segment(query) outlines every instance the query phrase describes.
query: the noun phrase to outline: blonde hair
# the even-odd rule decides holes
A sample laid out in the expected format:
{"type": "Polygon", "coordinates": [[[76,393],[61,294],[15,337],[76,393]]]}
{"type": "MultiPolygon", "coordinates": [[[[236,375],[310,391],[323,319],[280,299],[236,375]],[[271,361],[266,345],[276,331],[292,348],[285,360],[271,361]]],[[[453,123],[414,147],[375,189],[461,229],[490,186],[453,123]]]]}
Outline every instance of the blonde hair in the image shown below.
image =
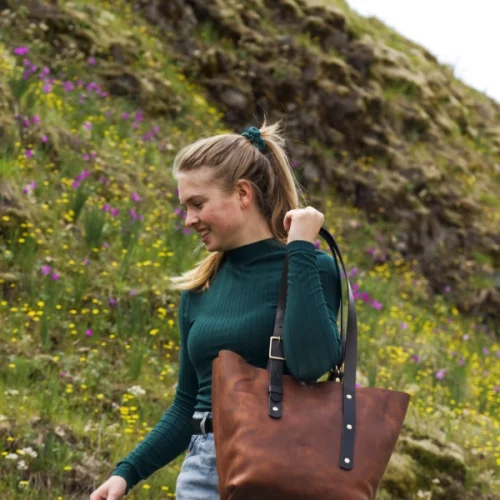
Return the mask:
{"type": "MultiPolygon", "coordinates": [[[[175,157],[173,167],[173,174],[176,178],[179,172],[196,170],[203,166],[212,168],[214,173],[213,181],[218,181],[224,191],[231,192],[239,178],[248,180],[253,186],[257,204],[273,235],[284,244],[287,240],[287,234],[283,225],[285,214],[290,210],[305,206],[302,190],[295,177],[284,149],[285,140],[281,133],[280,122],[268,125],[265,120],[260,128],[261,136],[267,146],[264,154],[245,137],[240,134],[221,134],[199,140],[183,148],[175,157]]],[[[222,261],[224,252],[215,251],[203,259],[192,269],[179,276],[170,278],[171,289],[202,291],[208,289],[222,261]]]]}

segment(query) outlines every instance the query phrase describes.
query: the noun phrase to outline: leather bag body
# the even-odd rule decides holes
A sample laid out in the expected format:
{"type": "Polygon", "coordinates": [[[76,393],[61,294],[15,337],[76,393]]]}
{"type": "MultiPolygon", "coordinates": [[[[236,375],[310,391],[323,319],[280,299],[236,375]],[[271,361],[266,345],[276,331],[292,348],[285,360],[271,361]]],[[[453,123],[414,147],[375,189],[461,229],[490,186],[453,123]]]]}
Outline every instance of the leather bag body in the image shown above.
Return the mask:
{"type": "Polygon", "coordinates": [[[320,232],[329,245],[334,257],[336,252],[343,267],[348,296],[347,336],[344,328],[343,300],[341,304],[341,335],[343,347],[340,363],[329,373],[328,380],[307,385],[282,372],[285,360],[281,337],[286,301],[288,258],[286,258],[282,278],[275,328],[270,341],[269,362],[266,369],[250,366],[239,354],[226,350],[220,351],[212,366],[212,413],[220,500],[373,500],[399,436],[411,395],[398,391],[368,387],[356,387],[357,323],[353,297],[342,256],[332,236],[323,227],[320,232]],[[344,363],[344,373],[340,368],[344,363]]]}

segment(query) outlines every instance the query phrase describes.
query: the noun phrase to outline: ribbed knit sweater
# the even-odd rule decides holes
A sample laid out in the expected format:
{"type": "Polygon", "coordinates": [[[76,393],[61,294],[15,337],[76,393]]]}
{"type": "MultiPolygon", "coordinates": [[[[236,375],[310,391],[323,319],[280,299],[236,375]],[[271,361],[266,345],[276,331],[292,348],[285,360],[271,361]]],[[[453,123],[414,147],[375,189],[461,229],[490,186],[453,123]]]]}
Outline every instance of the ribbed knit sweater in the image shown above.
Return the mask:
{"type": "Polygon", "coordinates": [[[127,481],[127,494],[133,486],[173,460],[186,450],[193,432],[192,419],[193,411],[211,411],[211,382],[212,362],[221,350],[230,350],[239,354],[251,365],[262,368],[267,366],[270,337],[273,333],[285,254],[289,255],[288,286],[283,338],[286,361],[285,372],[304,382],[315,381],[336,364],[340,356],[341,344],[336,321],[340,303],[341,292],[340,271],[332,256],[316,248],[313,243],[303,240],[296,240],[284,245],[274,238],[251,243],[226,251],[220,267],[208,290],[202,292],[182,291],[178,316],[181,339],[178,382],[173,403],[143,441],[123,460],[119,462],[111,475],[119,475],[127,481]]]}

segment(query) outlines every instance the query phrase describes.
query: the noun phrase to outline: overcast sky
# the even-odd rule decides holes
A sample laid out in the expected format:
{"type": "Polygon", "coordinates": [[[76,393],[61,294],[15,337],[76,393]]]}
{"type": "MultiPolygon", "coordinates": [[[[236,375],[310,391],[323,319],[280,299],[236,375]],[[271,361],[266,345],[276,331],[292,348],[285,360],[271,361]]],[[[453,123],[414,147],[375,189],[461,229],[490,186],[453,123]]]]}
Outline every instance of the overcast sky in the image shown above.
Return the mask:
{"type": "Polygon", "coordinates": [[[450,64],[455,68],[455,75],[467,84],[486,94],[500,102],[500,68],[499,64],[500,38],[500,0],[476,0],[472,2],[449,0],[346,0],[351,8],[364,16],[373,15],[401,34],[425,47],[442,62],[450,64]]]}

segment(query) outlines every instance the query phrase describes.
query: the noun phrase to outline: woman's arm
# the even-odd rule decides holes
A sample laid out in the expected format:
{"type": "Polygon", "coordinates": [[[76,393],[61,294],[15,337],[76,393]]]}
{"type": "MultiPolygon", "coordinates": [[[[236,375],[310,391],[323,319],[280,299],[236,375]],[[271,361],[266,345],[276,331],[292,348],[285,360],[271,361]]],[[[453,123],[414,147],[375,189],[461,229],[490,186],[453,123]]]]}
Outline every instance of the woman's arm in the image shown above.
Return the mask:
{"type": "Polygon", "coordinates": [[[287,301],[284,322],[284,350],[289,371],[300,381],[315,381],[335,365],[341,357],[341,342],[337,325],[337,313],[339,309],[341,294],[341,283],[338,268],[332,257],[324,252],[317,251],[313,243],[303,240],[293,240],[287,246],[289,260],[287,301]]]}
{"type": "Polygon", "coordinates": [[[181,295],[179,310],[179,322],[181,339],[180,352],[180,361],[178,383],[173,403],[164,414],[161,419],[140,444],[123,460],[119,462],[111,475],[117,475],[123,477],[127,483],[127,494],[133,486],[173,460],[188,447],[192,432],[192,417],[196,401],[198,386],[197,375],[188,355],[187,348],[187,339],[189,331],[189,292],[183,291],[181,295]]]}

